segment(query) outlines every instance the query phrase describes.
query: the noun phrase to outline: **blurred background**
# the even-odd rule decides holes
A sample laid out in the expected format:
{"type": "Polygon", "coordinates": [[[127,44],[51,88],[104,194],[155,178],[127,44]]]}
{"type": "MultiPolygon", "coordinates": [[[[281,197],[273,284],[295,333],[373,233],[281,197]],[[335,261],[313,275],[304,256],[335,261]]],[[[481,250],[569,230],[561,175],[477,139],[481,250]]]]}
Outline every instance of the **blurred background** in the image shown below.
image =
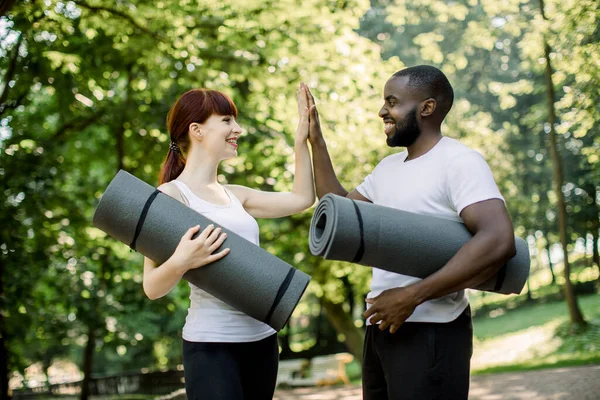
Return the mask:
{"type": "MultiPolygon", "coordinates": [[[[530,279],[521,295],[506,296],[471,291],[475,333],[474,373],[600,363],[599,228],[600,192],[600,4],[594,0],[434,0],[404,1],[330,0],[278,1],[190,0],[1,0],[0,17],[0,398],[48,396],[59,392],[85,398],[100,393],[102,384],[145,374],[171,391],[181,386],[181,331],[189,301],[187,284],[182,282],[166,297],[150,302],[142,290],[142,256],[90,225],[94,209],[108,183],[121,168],[154,185],[170,140],[164,124],[169,107],[185,90],[202,87],[224,91],[235,100],[244,132],[239,141],[238,157],[222,164],[218,180],[268,190],[290,190],[293,176],[293,134],[297,120],[295,93],[298,82],[307,82],[315,96],[327,142],[338,176],[346,188],[355,188],[383,157],[397,150],[387,148],[379,112],[384,84],[391,74],[406,66],[431,63],[445,72],[454,86],[456,101],[442,131],[483,153],[507,202],[517,235],[528,240],[532,259],[530,279]]],[[[365,267],[315,258],[308,252],[307,238],[312,210],[288,218],[259,221],[263,248],[314,277],[287,327],[280,332],[281,361],[348,352],[354,357],[345,367],[352,382],[360,382],[364,301],[372,271],[365,267]]],[[[150,388],[129,391],[143,399],[150,388]]]]}

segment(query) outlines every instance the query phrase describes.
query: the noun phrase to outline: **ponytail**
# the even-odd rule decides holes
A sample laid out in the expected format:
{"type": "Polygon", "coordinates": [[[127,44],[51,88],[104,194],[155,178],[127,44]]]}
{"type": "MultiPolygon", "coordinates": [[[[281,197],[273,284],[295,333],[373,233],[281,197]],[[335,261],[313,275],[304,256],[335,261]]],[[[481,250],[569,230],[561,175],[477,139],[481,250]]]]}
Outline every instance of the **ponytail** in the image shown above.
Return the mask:
{"type": "Polygon", "coordinates": [[[185,166],[185,159],[180,151],[176,151],[170,148],[168,152],[160,172],[159,175],[159,185],[169,182],[177,178],[182,172],[185,166]]]}

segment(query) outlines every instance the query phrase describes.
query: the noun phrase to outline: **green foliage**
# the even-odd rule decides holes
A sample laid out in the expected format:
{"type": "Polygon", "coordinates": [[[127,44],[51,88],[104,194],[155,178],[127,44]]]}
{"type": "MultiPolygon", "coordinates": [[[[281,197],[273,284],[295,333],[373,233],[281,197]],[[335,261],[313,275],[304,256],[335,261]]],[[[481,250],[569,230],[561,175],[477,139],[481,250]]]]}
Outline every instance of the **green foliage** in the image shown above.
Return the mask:
{"type": "MultiPolygon", "coordinates": [[[[163,367],[182,362],[178,339],[188,302],[185,282],[164,298],[150,303],[141,288],[141,257],[90,225],[97,199],[120,167],[155,185],[159,167],[167,151],[168,135],[164,127],[167,110],[179,95],[196,86],[218,89],[230,93],[240,110],[240,121],[245,130],[239,149],[240,157],[224,164],[218,180],[269,190],[291,189],[296,85],[303,79],[314,88],[325,125],[331,127],[332,150],[349,173],[342,173],[346,184],[358,184],[363,174],[372,168],[378,157],[367,145],[375,135],[374,120],[366,117],[365,99],[373,99],[389,72],[380,62],[377,46],[353,31],[369,4],[365,1],[340,2],[312,1],[299,8],[293,1],[208,2],[104,2],[89,0],[39,2],[25,1],[15,5],[7,16],[0,19],[0,69],[4,77],[0,99],[0,144],[3,205],[0,214],[2,229],[3,323],[6,327],[11,370],[21,370],[33,362],[42,361],[47,368],[53,358],[68,357],[82,364],[81,351],[89,338],[95,345],[93,372],[102,373],[145,367],[163,367]],[[358,158],[366,171],[355,171],[348,166],[358,158]]],[[[307,254],[306,238],[311,214],[307,212],[288,219],[260,221],[263,248],[310,273],[321,269],[326,276],[327,267],[307,254]]],[[[317,293],[327,278],[316,280],[309,293],[317,293]]]]}
{"type": "MultiPolygon", "coordinates": [[[[182,361],[178,339],[188,303],[187,283],[181,283],[167,297],[151,302],[143,295],[141,257],[90,225],[93,211],[108,182],[121,167],[154,185],[167,149],[166,112],[177,97],[194,86],[227,91],[238,105],[243,133],[237,158],[222,165],[218,180],[268,190],[291,189],[296,84],[306,81],[316,97],[328,145],[338,176],[346,188],[354,188],[391,149],[386,148],[378,113],[385,80],[405,65],[424,63],[438,65],[450,78],[456,93],[455,105],[443,130],[485,154],[505,198],[518,235],[530,238],[536,268],[546,267],[542,252],[558,240],[548,150],[541,38],[548,31],[553,54],[557,95],[559,145],[566,172],[565,192],[573,248],[590,234],[598,240],[598,201],[600,189],[599,89],[593,78],[599,76],[600,8],[595,0],[546,1],[549,24],[541,20],[537,1],[516,0],[500,3],[494,0],[424,1],[414,2],[309,0],[299,5],[293,1],[161,1],[27,0],[16,3],[0,21],[0,179],[2,185],[0,215],[1,332],[7,341],[10,371],[21,371],[36,360],[47,366],[57,357],[79,361],[90,331],[96,348],[93,371],[99,373],[170,366],[182,361]]],[[[297,309],[287,336],[302,349],[315,343],[322,296],[359,320],[371,270],[346,263],[324,261],[308,254],[307,240],[311,211],[283,219],[260,221],[262,247],[313,276],[304,301],[297,309]]]]}

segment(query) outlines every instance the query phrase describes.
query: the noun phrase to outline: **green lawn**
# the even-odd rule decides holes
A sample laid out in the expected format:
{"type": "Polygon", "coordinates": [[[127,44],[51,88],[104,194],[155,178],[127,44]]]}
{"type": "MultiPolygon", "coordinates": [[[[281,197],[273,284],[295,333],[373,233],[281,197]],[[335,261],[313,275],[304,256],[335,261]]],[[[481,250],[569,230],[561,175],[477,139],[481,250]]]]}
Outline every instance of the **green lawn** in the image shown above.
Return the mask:
{"type": "MultiPolygon", "coordinates": [[[[473,319],[474,334],[477,339],[482,340],[500,336],[507,333],[513,333],[534,326],[539,326],[558,319],[568,321],[568,311],[566,301],[560,301],[545,304],[535,304],[523,306],[512,310],[506,310],[503,314],[493,318],[488,316],[484,317],[477,317],[473,319]]],[[[578,301],[583,313],[587,320],[591,321],[595,319],[600,319],[600,295],[596,294],[578,297],[578,301]]]]}
{"type": "Polygon", "coordinates": [[[566,302],[562,301],[521,307],[513,310],[507,310],[503,313],[492,311],[488,313],[496,316],[476,317],[473,322],[475,339],[474,374],[497,372],[525,370],[600,363],[600,294],[580,296],[578,299],[580,307],[588,323],[586,328],[577,332],[571,332],[566,302]]]}
{"type": "MultiPolygon", "coordinates": [[[[473,374],[528,370],[592,364],[600,364],[600,294],[577,297],[582,311],[589,324],[585,331],[572,333],[568,328],[568,309],[565,301],[557,301],[539,304],[523,305],[512,310],[506,306],[515,300],[505,297],[504,303],[498,303],[498,308],[485,315],[479,315],[473,319],[475,348],[474,359],[478,355],[483,357],[487,363],[485,368],[473,368],[473,374]],[[512,362],[494,361],[494,355],[513,351],[518,341],[529,341],[532,334],[542,335],[538,342],[531,346],[527,352],[519,353],[512,362]],[[485,353],[486,346],[491,346],[495,352],[485,353]],[[490,313],[496,317],[489,316],[490,313]]],[[[360,365],[354,360],[347,368],[347,373],[353,383],[360,383],[360,365]]]]}

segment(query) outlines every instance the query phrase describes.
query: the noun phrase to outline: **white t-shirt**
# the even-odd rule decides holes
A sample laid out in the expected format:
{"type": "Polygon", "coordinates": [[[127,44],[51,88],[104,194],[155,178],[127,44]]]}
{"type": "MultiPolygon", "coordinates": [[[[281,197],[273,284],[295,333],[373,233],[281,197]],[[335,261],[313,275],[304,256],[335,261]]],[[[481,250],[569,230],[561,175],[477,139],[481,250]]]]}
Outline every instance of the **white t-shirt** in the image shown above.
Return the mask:
{"type": "MultiPolygon", "coordinates": [[[[438,143],[425,154],[413,160],[405,161],[409,153],[405,151],[384,158],[356,189],[375,204],[394,208],[414,213],[463,222],[460,213],[465,207],[478,202],[495,198],[504,200],[494,180],[491,170],[481,154],[448,137],[442,137],[438,143]]],[[[449,322],[457,318],[468,305],[468,300],[464,290],[420,304],[406,321],[410,322],[449,322]]],[[[375,297],[385,290],[397,287],[405,287],[421,280],[417,278],[373,268],[371,290],[367,297],[375,297]]]]}
{"type": "MultiPolygon", "coordinates": [[[[192,342],[251,342],[261,340],[276,333],[276,331],[268,325],[241,312],[196,286],[189,283],[190,291],[190,306],[182,332],[183,339],[192,342]]],[[[188,206],[220,226],[226,228],[253,243],[259,246],[259,228],[255,219],[247,213],[237,198],[232,192],[224,188],[230,199],[229,205],[217,205],[203,200],[195,195],[183,181],[170,181],[176,185],[187,202],[188,206]]]]}

